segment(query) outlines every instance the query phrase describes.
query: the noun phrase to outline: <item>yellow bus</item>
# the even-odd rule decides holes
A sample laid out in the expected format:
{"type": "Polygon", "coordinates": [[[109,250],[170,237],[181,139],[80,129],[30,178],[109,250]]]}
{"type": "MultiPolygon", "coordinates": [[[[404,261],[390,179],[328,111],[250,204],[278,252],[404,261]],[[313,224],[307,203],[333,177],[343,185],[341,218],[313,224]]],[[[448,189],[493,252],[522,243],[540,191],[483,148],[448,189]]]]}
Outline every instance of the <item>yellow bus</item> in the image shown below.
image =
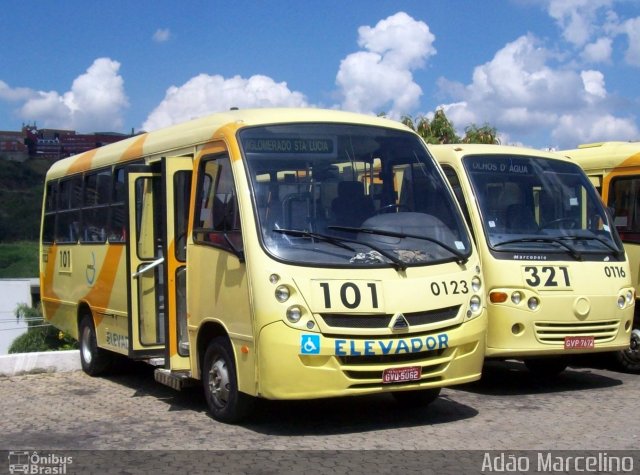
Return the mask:
{"type": "Polygon", "coordinates": [[[626,346],[630,335],[634,309],[634,292],[629,276],[629,265],[621,242],[593,186],[578,166],[559,156],[531,149],[493,145],[459,145],[428,146],[451,183],[468,221],[481,257],[487,297],[488,325],[486,351],[487,358],[520,358],[532,373],[547,376],[558,374],[566,368],[568,355],[619,350],[626,346]]]}
{"type": "MultiPolygon", "coordinates": [[[[628,255],[631,269],[630,277],[637,299],[640,281],[640,142],[606,142],[580,145],[578,149],[561,151],[560,153],[572,159],[583,168],[600,193],[612,216],[616,228],[623,242],[628,255]]],[[[623,368],[635,372],[640,372],[640,317],[637,312],[640,307],[636,304],[636,313],[629,347],[615,355],[623,368]]]]}
{"type": "Polygon", "coordinates": [[[55,326],[79,339],[82,368],[92,376],[106,370],[116,354],[157,364],[156,379],[177,389],[201,380],[211,414],[220,421],[235,422],[248,415],[256,399],[303,399],[387,392],[405,404],[430,403],[444,386],[468,382],[480,378],[487,324],[479,259],[452,191],[418,135],[395,121],[336,111],[293,109],[263,109],[227,112],[144,134],[54,163],[46,176],[41,242],[41,292],[45,317],[55,326]]]}

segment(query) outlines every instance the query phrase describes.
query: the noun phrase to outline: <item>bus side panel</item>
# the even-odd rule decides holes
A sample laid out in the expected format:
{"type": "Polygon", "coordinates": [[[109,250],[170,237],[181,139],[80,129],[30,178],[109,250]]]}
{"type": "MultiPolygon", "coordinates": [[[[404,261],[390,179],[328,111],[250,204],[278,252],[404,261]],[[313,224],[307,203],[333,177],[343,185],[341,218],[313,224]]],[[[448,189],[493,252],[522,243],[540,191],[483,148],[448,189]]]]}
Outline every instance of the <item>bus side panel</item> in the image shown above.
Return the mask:
{"type": "Polygon", "coordinates": [[[127,355],[127,326],[124,245],[72,245],[43,245],[42,300],[45,317],[56,327],[78,339],[78,313],[80,304],[87,304],[91,310],[97,334],[98,345],[127,355]]]}
{"type": "Polygon", "coordinates": [[[229,252],[210,246],[189,244],[187,278],[188,324],[192,373],[193,377],[200,378],[200,364],[208,342],[203,345],[201,354],[197,345],[199,331],[206,322],[224,322],[223,327],[232,344],[236,358],[239,390],[248,394],[255,394],[255,356],[246,269],[245,264],[239,262],[238,258],[229,252]],[[245,344],[248,348],[248,352],[244,353],[240,349],[245,344]]]}

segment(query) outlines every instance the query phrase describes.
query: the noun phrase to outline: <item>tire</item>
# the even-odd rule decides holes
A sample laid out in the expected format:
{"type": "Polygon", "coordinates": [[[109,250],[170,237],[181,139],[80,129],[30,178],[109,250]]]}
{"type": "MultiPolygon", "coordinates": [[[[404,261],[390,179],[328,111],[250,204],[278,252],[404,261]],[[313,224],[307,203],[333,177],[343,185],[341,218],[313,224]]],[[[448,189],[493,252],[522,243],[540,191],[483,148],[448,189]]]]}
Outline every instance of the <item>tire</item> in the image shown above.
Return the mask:
{"type": "Polygon", "coordinates": [[[79,342],[81,366],[84,372],[91,376],[97,376],[107,371],[113,360],[111,353],[103,349],[98,347],[97,342],[95,329],[92,316],[87,314],[82,317],[79,327],[79,342]]]}
{"type": "Polygon", "coordinates": [[[420,389],[422,390],[398,391],[391,393],[398,403],[406,407],[414,407],[427,406],[433,402],[438,398],[442,388],[438,388],[420,389]]]}
{"type": "Polygon", "coordinates": [[[534,376],[544,378],[555,378],[567,368],[567,362],[565,358],[561,357],[556,357],[554,358],[535,358],[525,359],[524,363],[527,368],[534,376]]]}
{"type": "Polygon", "coordinates": [[[623,370],[634,373],[640,373],[640,327],[637,327],[632,330],[629,348],[619,351],[615,353],[616,359],[619,365],[623,370]]]}
{"type": "Polygon", "coordinates": [[[236,423],[248,417],[252,411],[255,404],[255,398],[239,391],[238,389],[237,376],[233,351],[227,338],[223,337],[216,337],[209,344],[205,353],[202,371],[202,379],[205,397],[212,417],[220,422],[229,423],[236,423]]]}

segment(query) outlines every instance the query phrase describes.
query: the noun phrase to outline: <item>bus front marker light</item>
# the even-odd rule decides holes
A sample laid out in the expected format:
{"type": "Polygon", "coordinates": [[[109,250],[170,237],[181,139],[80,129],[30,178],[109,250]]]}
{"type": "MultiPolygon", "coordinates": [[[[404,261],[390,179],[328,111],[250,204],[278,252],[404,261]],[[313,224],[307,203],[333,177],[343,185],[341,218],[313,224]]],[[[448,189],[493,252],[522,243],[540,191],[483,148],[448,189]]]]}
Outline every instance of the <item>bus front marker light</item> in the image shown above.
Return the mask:
{"type": "Polygon", "coordinates": [[[276,300],[281,303],[285,302],[289,299],[290,295],[290,290],[288,286],[284,285],[281,285],[276,288],[275,293],[276,300]]]}
{"type": "Polygon", "coordinates": [[[478,276],[474,276],[471,281],[471,286],[473,291],[475,292],[479,292],[482,284],[481,280],[478,276]]]}
{"type": "Polygon", "coordinates": [[[481,300],[479,296],[475,295],[470,298],[469,305],[469,307],[472,313],[476,313],[480,310],[481,306],[481,300]]]}
{"type": "Polygon", "coordinates": [[[495,291],[496,292],[491,292],[489,296],[491,302],[494,303],[502,303],[506,302],[508,297],[507,294],[508,293],[495,291]]]}
{"type": "Polygon", "coordinates": [[[269,280],[271,284],[275,284],[280,281],[280,277],[279,275],[274,273],[269,276],[269,280]]]}
{"type": "Polygon", "coordinates": [[[310,321],[307,321],[306,327],[310,330],[314,328],[315,324],[312,320],[308,320],[310,321]]]}
{"type": "Polygon", "coordinates": [[[617,304],[620,309],[624,308],[626,301],[626,300],[625,296],[621,295],[618,297],[617,304]]]}
{"type": "Polygon", "coordinates": [[[633,292],[630,290],[629,289],[626,293],[626,302],[629,306],[632,303],[633,299],[633,292]]]}
{"type": "Polygon", "coordinates": [[[511,301],[516,305],[520,304],[523,298],[523,296],[522,292],[518,291],[516,291],[511,294],[511,301]]]}
{"type": "Polygon", "coordinates": [[[538,298],[536,297],[531,297],[530,299],[529,297],[527,304],[529,309],[533,311],[537,309],[540,303],[538,298]]]}
{"type": "Polygon", "coordinates": [[[301,319],[302,315],[302,309],[298,306],[294,305],[294,306],[289,307],[286,312],[286,316],[288,320],[292,323],[296,323],[301,319]]]}

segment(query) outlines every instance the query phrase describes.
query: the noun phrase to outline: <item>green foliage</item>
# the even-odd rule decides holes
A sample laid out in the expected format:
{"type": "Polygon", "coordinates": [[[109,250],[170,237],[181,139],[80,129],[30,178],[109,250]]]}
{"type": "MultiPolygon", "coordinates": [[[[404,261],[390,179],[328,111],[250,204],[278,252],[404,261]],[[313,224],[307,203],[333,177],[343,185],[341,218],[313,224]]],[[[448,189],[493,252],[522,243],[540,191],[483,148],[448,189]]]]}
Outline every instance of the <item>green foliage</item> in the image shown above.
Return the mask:
{"type": "Polygon", "coordinates": [[[22,163],[3,160],[0,164],[0,241],[31,240],[38,240],[39,233],[44,177],[50,163],[39,159],[32,159],[22,163]]]}
{"type": "Polygon", "coordinates": [[[39,276],[38,260],[39,244],[35,242],[22,242],[0,243],[0,278],[33,278],[39,276]]]}
{"type": "Polygon", "coordinates": [[[414,118],[408,115],[402,117],[400,121],[405,125],[415,131],[429,144],[472,143],[499,144],[496,128],[486,124],[479,128],[474,124],[465,128],[465,136],[461,139],[456,133],[453,125],[446,116],[444,110],[438,109],[431,120],[424,116],[418,116],[414,118]]]}
{"type": "Polygon", "coordinates": [[[475,123],[465,128],[465,136],[462,140],[463,143],[488,144],[499,144],[500,142],[497,136],[497,132],[496,128],[489,126],[491,125],[486,124],[481,127],[477,127],[475,123]]]}
{"type": "Polygon", "coordinates": [[[15,313],[17,320],[21,319],[27,322],[28,326],[27,332],[21,335],[14,340],[9,348],[8,353],[20,353],[37,352],[74,349],[78,347],[77,342],[72,338],[45,322],[40,307],[35,308],[22,304],[17,307],[15,313]]]}

